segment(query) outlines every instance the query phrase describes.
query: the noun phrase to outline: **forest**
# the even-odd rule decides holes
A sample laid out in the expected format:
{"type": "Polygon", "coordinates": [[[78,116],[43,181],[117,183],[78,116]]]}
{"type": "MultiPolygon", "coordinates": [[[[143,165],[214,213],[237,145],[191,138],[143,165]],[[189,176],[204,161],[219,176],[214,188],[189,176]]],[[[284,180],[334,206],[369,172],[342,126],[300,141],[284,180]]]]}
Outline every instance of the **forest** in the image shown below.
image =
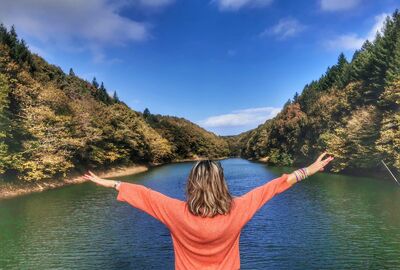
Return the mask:
{"type": "Polygon", "coordinates": [[[59,67],[48,63],[38,55],[31,53],[24,40],[18,38],[15,28],[8,29],[2,24],[0,30],[0,181],[32,182],[47,179],[59,179],[66,176],[73,170],[84,170],[92,168],[110,168],[117,165],[125,165],[141,163],[159,164],[186,159],[205,157],[220,158],[228,155],[228,148],[225,140],[182,118],[154,115],[147,109],[143,113],[133,110],[118,98],[117,93],[110,95],[103,83],[99,83],[96,78],[89,82],[78,77],[71,68],[67,74],[59,67]]]}
{"type": "Polygon", "coordinates": [[[0,181],[13,181],[32,182],[47,179],[60,179],[72,171],[90,168],[110,168],[114,166],[141,163],[159,164],[182,160],[206,157],[215,158],[238,156],[253,160],[262,160],[274,165],[295,165],[309,162],[324,149],[336,157],[332,169],[336,172],[370,171],[383,169],[379,160],[383,160],[390,166],[400,170],[400,15],[397,9],[392,15],[387,17],[385,25],[372,42],[367,40],[360,49],[355,52],[351,60],[346,59],[343,53],[339,55],[337,63],[332,66],[318,79],[311,82],[287,101],[282,110],[277,116],[254,129],[235,136],[218,136],[183,118],[153,114],[147,109],[143,112],[135,111],[118,98],[117,93],[109,94],[103,82],[99,83],[96,78],[89,82],[76,76],[72,68],[66,73],[59,67],[48,63],[39,55],[31,53],[24,40],[19,38],[14,27],[9,29],[0,24],[0,181]]]}
{"type": "Polygon", "coordinates": [[[371,42],[366,40],[361,49],[356,51],[350,61],[346,59],[343,53],[339,55],[337,63],[329,68],[320,78],[309,83],[291,99],[287,101],[282,110],[276,117],[267,121],[255,129],[227,139],[232,154],[255,160],[266,160],[269,164],[286,165],[304,164],[324,150],[335,156],[332,171],[355,172],[360,171],[369,172],[382,170],[381,160],[385,161],[389,166],[400,169],[400,17],[398,9],[392,15],[387,17],[383,29],[377,33],[375,39],[371,42]]]}

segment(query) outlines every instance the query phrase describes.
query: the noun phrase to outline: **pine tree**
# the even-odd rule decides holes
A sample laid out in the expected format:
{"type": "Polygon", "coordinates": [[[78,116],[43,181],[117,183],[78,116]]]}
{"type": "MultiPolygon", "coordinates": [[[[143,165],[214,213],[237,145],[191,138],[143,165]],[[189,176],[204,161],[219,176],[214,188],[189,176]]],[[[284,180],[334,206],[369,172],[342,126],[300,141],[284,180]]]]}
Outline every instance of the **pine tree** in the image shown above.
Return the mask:
{"type": "Polygon", "coordinates": [[[92,81],[92,85],[97,89],[99,86],[98,82],[97,81],[96,77],[94,77],[92,81]]]}
{"type": "Polygon", "coordinates": [[[148,118],[151,114],[148,108],[144,108],[146,109],[143,111],[143,114],[144,118],[148,118]]]}
{"type": "Polygon", "coordinates": [[[101,82],[100,87],[99,89],[104,92],[105,90],[104,84],[105,83],[101,82]]]}
{"type": "Polygon", "coordinates": [[[389,35],[391,31],[392,21],[387,18],[385,25],[384,33],[383,37],[379,32],[377,35],[374,44],[373,57],[371,58],[372,62],[372,71],[370,79],[371,85],[376,91],[376,92],[380,94],[384,87],[385,83],[385,77],[389,62],[390,62],[391,55],[393,51],[391,41],[389,35]]]}
{"type": "Polygon", "coordinates": [[[297,91],[296,90],[294,97],[293,98],[293,102],[296,103],[298,101],[299,95],[297,91]]]}
{"type": "Polygon", "coordinates": [[[119,98],[116,91],[114,91],[113,96],[113,100],[116,102],[120,102],[119,98]]]}
{"type": "Polygon", "coordinates": [[[103,82],[101,82],[101,84],[98,90],[99,92],[99,96],[100,100],[107,104],[111,104],[112,103],[109,94],[108,94],[103,82]]]}
{"type": "Polygon", "coordinates": [[[72,68],[70,68],[69,72],[69,76],[75,76],[75,74],[72,68]]]}
{"type": "Polygon", "coordinates": [[[9,105],[9,101],[8,96],[10,91],[6,77],[2,74],[0,74],[0,174],[4,173],[6,169],[9,165],[10,157],[8,146],[5,141],[6,138],[9,137],[9,124],[10,120],[7,114],[7,110],[9,105]]]}
{"type": "Polygon", "coordinates": [[[2,22],[1,24],[0,22],[0,42],[1,44],[6,43],[6,41],[8,34],[7,29],[2,22]]]}
{"type": "Polygon", "coordinates": [[[342,88],[346,85],[347,85],[350,80],[349,65],[349,63],[343,53],[341,53],[338,58],[337,67],[337,72],[335,80],[335,83],[334,83],[337,87],[342,88]]]}
{"type": "Polygon", "coordinates": [[[292,105],[292,102],[290,98],[286,101],[286,102],[283,107],[285,108],[286,107],[290,105],[291,103],[292,105]]]}
{"type": "Polygon", "coordinates": [[[394,48],[392,54],[392,58],[388,65],[386,72],[385,81],[385,85],[389,86],[394,82],[399,80],[400,78],[400,18],[398,11],[396,11],[394,15],[395,21],[395,32],[393,38],[394,48]]]}
{"type": "Polygon", "coordinates": [[[367,81],[370,76],[372,72],[371,71],[371,64],[370,66],[372,51],[372,43],[368,40],[366,40],[363,44],[360,50],[356,51],[353,56],[353,58],[351,64],[351,69],[350,76],[351,80],[356,81],[360,80],[363,81],[367,81]]]}

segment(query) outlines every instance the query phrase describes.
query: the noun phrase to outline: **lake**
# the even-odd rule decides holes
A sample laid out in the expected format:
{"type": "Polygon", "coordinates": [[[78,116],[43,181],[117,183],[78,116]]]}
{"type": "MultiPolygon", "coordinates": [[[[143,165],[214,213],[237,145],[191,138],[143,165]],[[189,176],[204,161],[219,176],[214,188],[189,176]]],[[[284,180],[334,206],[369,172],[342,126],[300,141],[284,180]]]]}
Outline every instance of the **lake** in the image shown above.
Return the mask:
{"type": "MultiPolygon", "coordinates": [[[[319,173],[274,198],[263,206],[244,228],[240,237],[241,269],[400,269],[400,187],[394,182],[373,178],[358,177],[324,173],[319,173]]],[[[101,187],[90,182],[0,201],[0,269],[174,269],[174,259],[172,241],[168,230],[162,223],[141,211],[116,200],[117,191],[101,187]]],[[[292,168],[275,168],[241,159],[221,160],[229,188],[233,196],[238,196],[282,174],[291,172],[292,168]]],[[[183,200],[186,179],[193,162],[162,165],[143,173],[114,179],[142,184],[175,198],[183,200]]]]}

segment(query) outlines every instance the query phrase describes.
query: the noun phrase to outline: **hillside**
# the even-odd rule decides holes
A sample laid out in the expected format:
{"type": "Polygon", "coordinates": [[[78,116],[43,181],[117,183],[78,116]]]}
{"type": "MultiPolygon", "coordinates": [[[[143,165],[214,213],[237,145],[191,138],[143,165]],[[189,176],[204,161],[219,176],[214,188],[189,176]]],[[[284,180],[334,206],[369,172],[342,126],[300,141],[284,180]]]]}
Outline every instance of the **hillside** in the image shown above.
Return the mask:
{"type": "Polygon", "coordinates": [[[342,53],[338,58],[338,62],[332,66],[318,79],[306,85],[302,91],[287,102],[281,112],[274,118],[266,122],[255,129],[230,139],[235,141],[233,151],[244,157],[251,159],[264,159],[273,164],[287,165],[304,164],[324,149],[336,157],[333,167],[334,171],[370,171],[382,169],[380,159],[400,170],[400,15],[397,10],[387,20],[381,35],[379,32],[373,42],[366,41],[360,50],[356,51],[349,62],[342,53]]]}
{"type": "Polygon", "coordinates": [[[2,181],[22,180],[32,182],[47,179],[55,179],[63,177],[72,171],[91,168],[108,168],[118,165],[138,163],[163,163],[185,158],[190,158],[202,156],[221,157],[228,154],[227,144],[217,136],[182,118],[158,116],[154,116],[155,121],[147,121],[142,114],[133,110],[120,100],[115,92],[110,97],[103,83],[99,84],[95,77],[91,83],[75,75],[72,69],[67,74],[60,68],[47,62],[39,56],[30,52],[24,41],[19,39],[14,28],[8,30],[1,24],[0,29],[0,174],[2,181]]]}
{"type": "Polygon", "coordinates": [[[172,144],[172,151],[174,158],[185,159],[195,158],[197,156],[205,156],[211,158],[225,157],[229,155],[228,143],[223,139],[193,123],[185,119],[171,116],[154,115],[147,110],[144,111],[144,117],[149,125],[165,138],[172,144]]]}

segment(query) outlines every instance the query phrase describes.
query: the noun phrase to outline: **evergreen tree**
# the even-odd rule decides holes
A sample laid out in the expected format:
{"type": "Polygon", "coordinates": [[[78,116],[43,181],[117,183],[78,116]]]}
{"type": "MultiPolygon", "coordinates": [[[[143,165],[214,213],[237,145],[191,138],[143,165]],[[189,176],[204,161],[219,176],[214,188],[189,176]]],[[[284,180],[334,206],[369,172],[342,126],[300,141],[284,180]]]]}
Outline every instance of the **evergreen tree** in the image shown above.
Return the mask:
{"type": "Polygon", "coordinates": [[[106,89],[103,82],[101,82],[101,84],[98,90],[99,94],[99,99],[105,103],[106,104],[111,104],[113,103],[111,98],[106,89]]]}
{"type": "Polygon", "coordinates": [[[293,98],[293,102],[296,103],[298,101],[299,95],[297,91],[296,91],[293,98]]]}
{"type": "Polygon", "coordinates": [[[363,44],[360,50],[356,51],[353,56],[353,59],[351,65],[351,69],[350,76],[351,80],[356,81],[358,80],[367,81],[371,75],[372,71],[371,70],[371,65],[370,65],[372,54],[372,43],[368,40],[366,40],[363,44]]]}
{"type": "Polygon", "coordinates": [[[286,101],[286,102],[283,107],[285,108],[286,107],[290,105],[291,103],[292,105],[292,102],[290,98],[286,101]]]}
{"type": "Polygon", "coordinates": [[[391,85],[391,83],[395,81],[397,82],[400,77],[400,16],[398,11],[396,11],[394,15],[396,19],[395,23],[395,27],[393,31],[393,50],[391,54],[391,60],[388,64],[388,66],[386,72],[385,81],[385,85],[391,85]]]}
{"type": "Polygon", "coordinates": [[[384,36],[379,33],[376,36],[374,44],[373,56],[371,59],[372,70],[370,79],[371,85],[377,92],[376,96],[379,96],[383,89],[385,85],[385,77],[390,61],[391,56],[394,50],[392,48],[394,44],[392,44],[390,35],[392,32],[392,21],[388,18],[385,23],[384,32],[384,36]]]}
{"type": "Polygon", "coordinates": [[[72,68],[70,68],[69,72],[69,76],[75,76],[75,74],[72,68]]]}
{"type": "Polygon", "coordinates": [[[106,92],[106,90],[103,82],[101,82],[100,87],[99,89],[103,92],[106,92]]]}
{"type": "Polygon", "coordinates": [[[97,81],[96,77],[94,77],[92,81],[92,85],[97,89],[99,86],[98,82],[97,81]]]}
{"type": "Polygon", "coordinates": [[[342,53],[341,53],[338,58],[337,67],[337,72],[334,85],[342,89],[350,80],[349,65],[349,63],[343,53],[342,53]]]}
{"type": "Polygon", "coordinates": [[[9,137],[9,119],[7,114],[7,110],[9,105],[9,101],[8,96],[10,91],[6,77],[2,74],[0,74],[0,174],[4,173],[4,172],[9,165],[10,157],[8,150],[8,146],[5,141],[6,138],[9,137]]]}
{"type": "Polygon", "coordinates": [[[116,91],[114,91],[113,96],[113,100],[116,102],[120,102],[119,98],[116,91]]]}
{"type": "Polygon", "coordinates": [[[0,22],[0,43],[2,44],[6,44],[6,40],[8,33],[7,29],[2,22],[1,24],[0,22]]]}
{"type": "Polygon", "coordinates": [[[147,117],[151,116],[151,114],[148,108],[144,108],[146,109],[143,111],[143,114],[144,118],[149,118],[147,117]]]}

